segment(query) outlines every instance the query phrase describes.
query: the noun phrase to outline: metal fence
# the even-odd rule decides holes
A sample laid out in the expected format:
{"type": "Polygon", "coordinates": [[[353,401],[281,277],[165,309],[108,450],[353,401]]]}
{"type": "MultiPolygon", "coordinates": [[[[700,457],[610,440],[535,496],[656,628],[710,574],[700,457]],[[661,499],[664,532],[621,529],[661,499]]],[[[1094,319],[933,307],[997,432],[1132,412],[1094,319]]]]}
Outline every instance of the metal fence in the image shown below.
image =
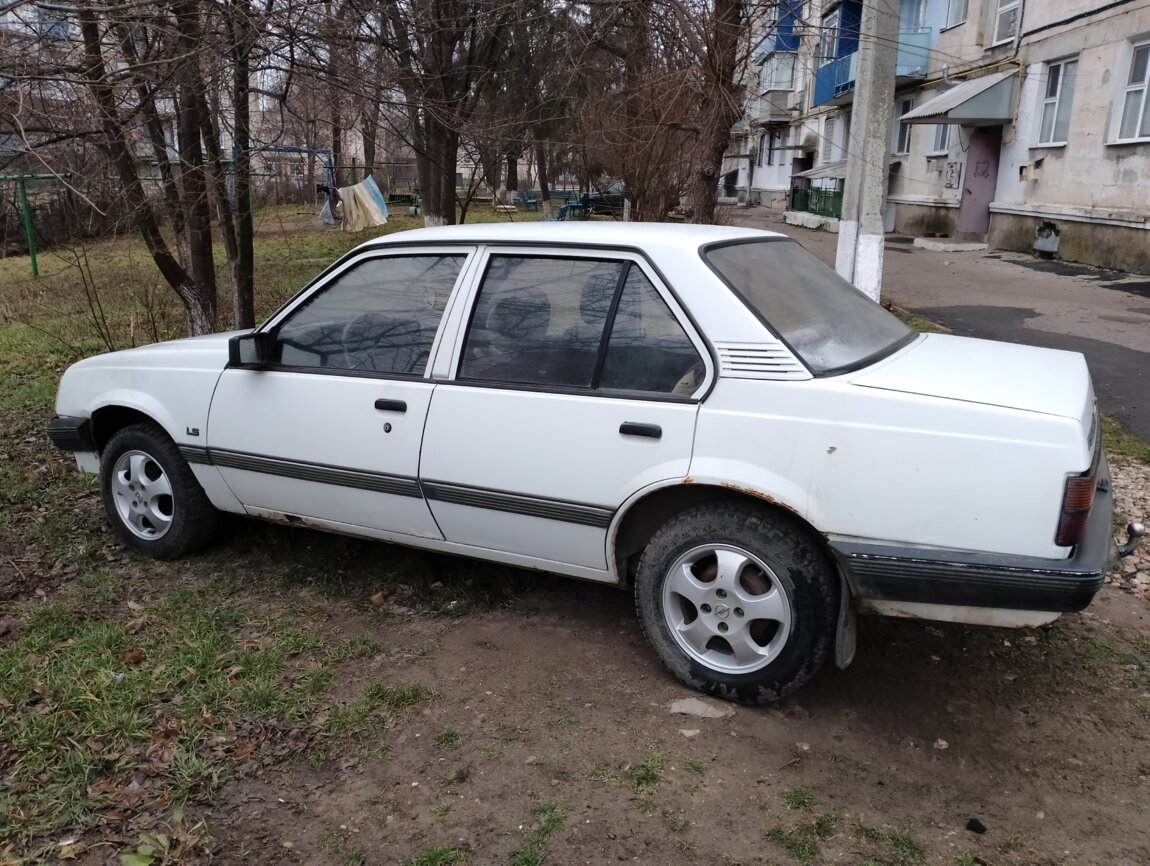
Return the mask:
{"type": "Polygon", "coordinates": [[[839,189],[827,189],[794,187],[791,192],[791,210],[806,212],[825,217],[840,218],[842,210],[843,191],[839,189]]]}

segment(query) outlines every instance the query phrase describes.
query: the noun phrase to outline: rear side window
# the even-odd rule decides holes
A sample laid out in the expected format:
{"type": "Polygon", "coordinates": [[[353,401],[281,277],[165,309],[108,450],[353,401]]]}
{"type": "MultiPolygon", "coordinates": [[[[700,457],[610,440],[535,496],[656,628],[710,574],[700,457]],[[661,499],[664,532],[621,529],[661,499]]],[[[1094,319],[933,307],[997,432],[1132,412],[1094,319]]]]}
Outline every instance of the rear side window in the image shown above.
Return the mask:
{"type": "Polygon", "coordinates": [[[849,371],[881,359],[915,339],[913,331],[792,240],[766,240],[712,246],[704,250],[704,259],[740,297],[788,345],[817,376],[849,371]]]}
{"type": "Polygon", "coordinates": [[[699,354],[655,288],[639,267],[629,262],[549,257],[492,256],[468,326],[459,379],[571,389],[638,392],[690,396],[701,382],[703,366],[699,354]]]}
{"type": "Polygon", "coordinates": [[[273,362],[281,366],[378,374],[423,375],[445,306],[467,256],[460,254],[379,257],[362,261],[338,277],[285,320],[276,333],[273,362]]]}

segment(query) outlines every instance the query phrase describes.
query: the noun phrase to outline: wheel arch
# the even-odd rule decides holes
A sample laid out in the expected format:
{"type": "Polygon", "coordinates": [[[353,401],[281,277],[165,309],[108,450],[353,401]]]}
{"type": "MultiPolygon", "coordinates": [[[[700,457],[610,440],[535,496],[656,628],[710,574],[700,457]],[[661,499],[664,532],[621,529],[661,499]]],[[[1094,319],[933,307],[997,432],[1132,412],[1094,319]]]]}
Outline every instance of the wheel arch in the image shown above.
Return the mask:
{"type": "Polygon", "coordinates": [[[123,402],[115,402],[100,406],[92,411],[91,418],[92,435],[98,450],[101,454],[114,434],[127,426],[139,423],[149,423],[162,430],[171,438],[171,432],[163,422],[154,414],[132,405],[127,405],[123,402]]]}
{"type": "Polygon", "coordinates": [[[729,483],[713,482],[697,483],[689,479],[682,482],[650,489],[625,504],[610,536],[609,559],[621,584],[630,584],[633,579],[633,564],[659,527],[683,511],[703,504],[742,504],[783,515],[796,525],[818,544],[831,562],[835,561],[824,535],[800,514],[796,508],[783,500],[751,487],[729,483]]]}

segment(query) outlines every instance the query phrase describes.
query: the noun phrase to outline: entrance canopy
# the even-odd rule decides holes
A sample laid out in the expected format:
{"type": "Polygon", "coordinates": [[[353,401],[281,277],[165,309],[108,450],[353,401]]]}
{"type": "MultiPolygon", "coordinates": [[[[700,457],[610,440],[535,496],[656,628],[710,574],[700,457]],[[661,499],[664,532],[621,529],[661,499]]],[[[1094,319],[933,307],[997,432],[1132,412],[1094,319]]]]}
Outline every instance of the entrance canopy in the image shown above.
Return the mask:
{"type": "Polygon", "coordinates": [[[945,124],[998,125],[1012,122],[1015,92],[1018,75],[1017,70],[996,73],[964,81],[901,116],[899,122],[911,124],[945,124]]]}

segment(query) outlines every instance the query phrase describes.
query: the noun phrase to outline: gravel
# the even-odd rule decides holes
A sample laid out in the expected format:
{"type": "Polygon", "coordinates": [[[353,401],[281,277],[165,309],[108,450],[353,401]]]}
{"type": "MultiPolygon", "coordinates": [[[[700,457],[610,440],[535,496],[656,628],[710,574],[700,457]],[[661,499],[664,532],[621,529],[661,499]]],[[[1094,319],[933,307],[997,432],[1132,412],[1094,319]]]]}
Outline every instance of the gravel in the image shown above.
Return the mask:
{"type": "MultiPolygon", "coordinates": [[[[1116,502],[1116,522],[1120,521],[1122,526],[1131,521],[1146,523],[1150,517],[1150,466],[1134,463],[1129,463],[1122,465],[1112,465],[1111,470],[1116,502]]],[[[1118,560],[1107,577],[1107,582],[1130,592],[1143,599],[1150,600],[1150,539],[1144,538],[1142,543],[1131,556],[1118,560]]],[[[1125,533],[1121,532],[1119,540],[1125,540],[1125,533]]]]}

